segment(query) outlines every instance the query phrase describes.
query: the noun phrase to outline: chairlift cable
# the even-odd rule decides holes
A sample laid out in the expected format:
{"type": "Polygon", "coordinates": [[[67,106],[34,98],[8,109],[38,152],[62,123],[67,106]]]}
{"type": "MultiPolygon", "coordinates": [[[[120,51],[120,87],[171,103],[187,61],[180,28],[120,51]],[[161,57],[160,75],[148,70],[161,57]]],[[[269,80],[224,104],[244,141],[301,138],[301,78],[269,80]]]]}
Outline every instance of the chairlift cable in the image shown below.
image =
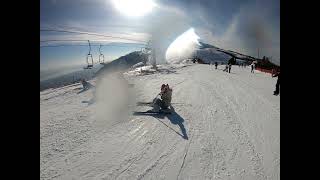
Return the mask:
{"type": "Polygon", "coordinates": [[[135,39],[122,37],[107,35],[95,33],[86,32],[78,31],[61,30],[51,29],[40,29],[40,31],[49,32],[55,32],[70,33],[82,34],[91,35],[104,37],[115,38],[127,40],[133,41],[146,43],[146,41],[139,40],[135,39]]]}
{"type": "MultiPolygon", "coordinates": [[[[88,46],[84,44],[60,44],[58,45],[41,45],[40,48],[53,47],[59,47],[74,46],[88,46]]],[[[132,46],[118,45],[103,45],[106,46],[121,47],[130,47],[132,46]]],[[[143,47],[141,46],[135,46],[140,48],[142,47],[143,49],[144,45],[143,47]]],[[[97,45],[90,45],[93,46],[99,46],[97,45]]]]}
{"type": "Polygon", "coordinates": [[[89,47],[89,51],[88,55],[91,54],[91,45],[89,39],[88,41],[89,47]]]}

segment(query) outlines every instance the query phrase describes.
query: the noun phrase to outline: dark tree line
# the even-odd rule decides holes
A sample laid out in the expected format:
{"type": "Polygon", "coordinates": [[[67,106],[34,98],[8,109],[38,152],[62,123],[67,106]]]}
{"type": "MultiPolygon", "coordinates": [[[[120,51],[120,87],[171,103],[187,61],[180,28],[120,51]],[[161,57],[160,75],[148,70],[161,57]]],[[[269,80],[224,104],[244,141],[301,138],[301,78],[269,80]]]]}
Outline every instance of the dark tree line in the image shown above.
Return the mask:
{"type": "Polygon", "coordinates": [[[257,61],[257,67],[269,70],[276,69],[280,67],[276,65],[269,61],[271,60],[269,58],[264,56],[261,60],[257,61]]]}

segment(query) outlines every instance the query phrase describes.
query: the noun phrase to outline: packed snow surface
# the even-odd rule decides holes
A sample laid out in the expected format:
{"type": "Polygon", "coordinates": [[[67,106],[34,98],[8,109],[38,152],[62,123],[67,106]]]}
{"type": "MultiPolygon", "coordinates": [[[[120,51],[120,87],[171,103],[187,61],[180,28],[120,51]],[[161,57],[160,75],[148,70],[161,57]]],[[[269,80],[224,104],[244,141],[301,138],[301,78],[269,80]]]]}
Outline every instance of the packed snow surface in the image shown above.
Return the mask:
{"type": "Polygon", "coordinates": [[[40,92],[40,179],[230,179],[235,180],[280,179],[280,97],[272,95],[275,88],[276,78],[272,78],[270,74],[260,72],[250,73],[250,68],[232,67],[231,73],[222,72],[222,66],[216,71],[213,66],[200,64],[190,65],[160,65],[158,71],[136,71],[125,73],[125,80],[132,86],[123,86],[119,83],[105,83],[109,86],[98,85],[119,76],[111,76],[103,80],[95,79],[89,82],[97,87],[83,92],[82,85],[78,84],[71,85],[56,89],[49,89],[40,92]],[[156,96],[162,83],[168,83],[173,89],[172,105],[174,109],[174,113],[170,115],[149,115],[141,116],[133,115],[132,111],[144,111],[151,108],[146,106],[135,106],[137,101],[149,102],[156,96]],[[111,106],[118,99],[122,102],[115,105],[119,107],[125,103],[127,107],[121,110],[122,116],[109,114],[115,110],[111,106]],[[128,93],[127,98],[122,98],[124,93],[128,93]],[[127,88],[128,92],[118,90],[127,88]],[[102,98],[105,94],[108,98],[102,98]]]}

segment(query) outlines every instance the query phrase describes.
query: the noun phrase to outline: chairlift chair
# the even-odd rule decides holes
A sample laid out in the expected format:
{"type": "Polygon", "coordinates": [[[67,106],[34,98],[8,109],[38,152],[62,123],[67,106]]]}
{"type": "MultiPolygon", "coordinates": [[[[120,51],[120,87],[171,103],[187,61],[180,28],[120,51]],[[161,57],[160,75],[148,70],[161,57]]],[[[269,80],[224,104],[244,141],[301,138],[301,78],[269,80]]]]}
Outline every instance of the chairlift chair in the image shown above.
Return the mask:
{"type": "Polygon", "coordinates": [[[89,49],[89,54],[88,52],[86,59],[87,65],[88,66],[83,68],[85,69],[92,69],[93,67],[93,57],[91,53],[91,45],[89,40],[88,39],[89,49]],[[91,60],[91,65],[90,63],[91,60]]]}
{"type": "Polygon", "coordinates": [[[100,53],[99,58],[99,62],[100,64],[104,64],[104,56],[101,52],[101,49],[102,45],[100,45],[99,50],[100,53]]]}

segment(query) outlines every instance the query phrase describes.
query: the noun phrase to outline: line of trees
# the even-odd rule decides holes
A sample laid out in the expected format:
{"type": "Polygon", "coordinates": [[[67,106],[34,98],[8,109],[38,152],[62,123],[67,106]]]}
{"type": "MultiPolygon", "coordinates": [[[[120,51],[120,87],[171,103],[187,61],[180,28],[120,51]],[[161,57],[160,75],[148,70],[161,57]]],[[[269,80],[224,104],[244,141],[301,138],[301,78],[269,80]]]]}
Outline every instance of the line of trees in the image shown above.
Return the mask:
{"type": "Polygon", "coordinates": [[[271,62],[269,57],[263,56],[263,58],[261,60],[257,61],[256,67],[269,70],[276,69],[280,68],[280,67],[276,65],[271,62]]]}

